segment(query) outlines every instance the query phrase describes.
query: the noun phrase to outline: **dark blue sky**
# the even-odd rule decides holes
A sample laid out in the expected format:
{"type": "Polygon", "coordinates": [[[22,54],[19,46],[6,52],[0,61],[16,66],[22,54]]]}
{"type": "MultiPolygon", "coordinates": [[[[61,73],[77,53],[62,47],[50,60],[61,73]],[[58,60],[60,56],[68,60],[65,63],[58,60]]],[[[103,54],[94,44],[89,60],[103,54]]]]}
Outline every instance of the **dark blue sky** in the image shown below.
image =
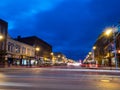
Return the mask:
{"type": "Polygon", "coordinates": [[[65,54],[69,58],[76,59],[76,60],[80,59],[84,59],[84,58],[91,49],[99,34],[103,31],[105,27],[110,26],[119,22],[120,22],[120,0],[1,0],[0,3],[0,18],[5,20],[8,21],[9,25],[9,32],[10,36],[15,37],[19,35],[23,37],[28,36],[35,35],[39,37],[47,42],[53,46],[53,51],[58,52],[56,51],[61,52],[65,54]]]}

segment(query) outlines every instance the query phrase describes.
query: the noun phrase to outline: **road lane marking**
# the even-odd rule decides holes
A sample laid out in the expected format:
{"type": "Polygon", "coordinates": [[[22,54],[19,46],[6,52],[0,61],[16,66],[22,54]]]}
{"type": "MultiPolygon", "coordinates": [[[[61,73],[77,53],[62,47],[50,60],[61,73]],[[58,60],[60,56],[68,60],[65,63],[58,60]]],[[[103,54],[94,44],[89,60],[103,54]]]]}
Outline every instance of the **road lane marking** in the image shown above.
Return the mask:
{"type": "Polygon", "coordinates": [[[25,87],[29,87],[33,85],[27,83],[23,83],[11,82],[0,82],[0,86],[14,86],[25,87]]]}

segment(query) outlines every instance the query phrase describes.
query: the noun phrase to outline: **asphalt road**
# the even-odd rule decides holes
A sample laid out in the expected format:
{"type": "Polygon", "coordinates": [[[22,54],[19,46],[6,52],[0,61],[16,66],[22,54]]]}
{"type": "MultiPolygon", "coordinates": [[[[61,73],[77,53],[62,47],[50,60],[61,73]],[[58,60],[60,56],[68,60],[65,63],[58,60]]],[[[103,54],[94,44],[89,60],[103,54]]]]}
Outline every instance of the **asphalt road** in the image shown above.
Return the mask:
{"type": "Polygon", "coordinates": [[[99,72],[92,70],[94,71],[84,70],[80,70],[80,72],[77,68],[77,70],[69,69],[63,69],[43,68],[42,69],[38,68],[31,68],[24,69],[25,68],[21,69],[13,69],[1,70],[0,73],[0,90],[120,90],[120,72],[99,72]]]}

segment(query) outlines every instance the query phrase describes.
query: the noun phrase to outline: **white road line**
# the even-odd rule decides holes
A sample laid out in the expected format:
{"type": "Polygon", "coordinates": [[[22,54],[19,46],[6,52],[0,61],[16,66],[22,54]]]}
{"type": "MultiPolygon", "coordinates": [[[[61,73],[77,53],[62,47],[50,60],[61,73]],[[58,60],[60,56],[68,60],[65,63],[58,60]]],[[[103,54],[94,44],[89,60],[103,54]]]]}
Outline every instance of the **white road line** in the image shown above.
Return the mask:
{"type": "Polygon", "coordinates": [[[0,82],[0,86],[12,86],[17,87],[15,86],[24,87],[30,87],[33,86],[27,83],[23,83],[11,82],[0,82]]]}

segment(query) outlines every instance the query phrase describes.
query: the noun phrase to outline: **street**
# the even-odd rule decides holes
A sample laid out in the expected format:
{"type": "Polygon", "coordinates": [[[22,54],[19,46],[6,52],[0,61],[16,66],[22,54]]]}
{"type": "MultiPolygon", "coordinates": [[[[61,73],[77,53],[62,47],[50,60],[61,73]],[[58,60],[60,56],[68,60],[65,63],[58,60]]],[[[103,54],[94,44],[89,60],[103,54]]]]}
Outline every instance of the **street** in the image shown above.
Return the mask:
{"type": "Polygon", "coordinates": [[[0,70],[0,89],[9,90],[120,90],[120,84],[119,86],[120,80],[120,72],[111,72],[103,71],[95,70],[97,71],[92,70],[92,71],[81,69],[59,69],[48,67],[50,68],[26,68],[10,69],[6,69],[0,70]]]}

